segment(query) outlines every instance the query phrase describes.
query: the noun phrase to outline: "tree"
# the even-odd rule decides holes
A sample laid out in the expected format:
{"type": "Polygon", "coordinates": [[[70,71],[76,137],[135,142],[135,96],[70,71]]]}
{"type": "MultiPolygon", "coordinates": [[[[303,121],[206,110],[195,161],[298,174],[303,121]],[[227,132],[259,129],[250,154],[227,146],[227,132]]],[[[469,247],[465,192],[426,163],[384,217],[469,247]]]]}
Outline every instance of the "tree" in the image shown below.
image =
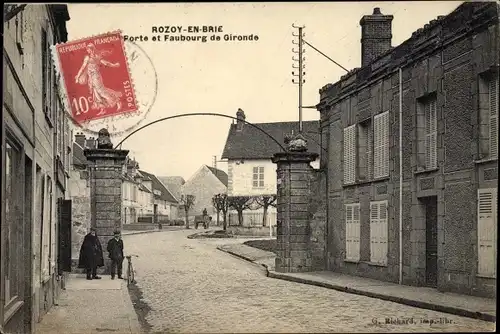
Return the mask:
{"type": "Polygon", "coordinates": [[[250,205],[252,201],[251,202],[251,197],[247,196],[231,196],[233,197],[228,197],[229,203],[229,208],[231,208],[237,211],[238,215],[238,220],[240,227],[243,223],[243,211],[249,208],[250,205]]]}
{"type": "Polygon", "coordinates": [[[263,209],[263,225],[261,226],[266,226],[267,217],[268,213],[268,209],[271,205],[272,206],[276,207],[275,202],[278,196],[274,195],[264,195],[256,197],[256,201],[263,209]]]}
{"type": "Polygon", "coordinates": [[[214,206],[217,212],[217,224],[219,224],[219,216],[221,212],[223,216],[223,230],[227,230],[227,214],[229,207],[229,203],[227,194],[221,193],[223,194],[218,194],[213,197],[212,200],[214,206]]]}
{"type": "Polygon", "coordinates": [[[189,210],[191,209],[195,202],[195,196],[193,195],[182,195],[181,198],[181,202],[184,208],[185,214],[185,225],[186,229],[189,229],[189,217],[188,219],[189,210]]]}

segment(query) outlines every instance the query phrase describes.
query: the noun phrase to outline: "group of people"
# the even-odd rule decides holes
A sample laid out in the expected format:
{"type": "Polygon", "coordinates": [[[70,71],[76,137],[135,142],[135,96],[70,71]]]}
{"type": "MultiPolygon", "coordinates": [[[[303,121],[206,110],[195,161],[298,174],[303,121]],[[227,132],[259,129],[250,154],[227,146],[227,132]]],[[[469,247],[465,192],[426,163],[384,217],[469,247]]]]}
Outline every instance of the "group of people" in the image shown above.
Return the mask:
{"type": "MultiPolygon", "coordinates": [[[[84,238],[80,251],[79,263],[78,267],[86,269],[86,280],[101,279],[101,277],[97,275],[97,268],[104,266],[104,260],[102,247],[96,232],[95,228],[91,228],[89,233],[84,238]]],[[[121,238],[121,233],[115,230],[113,239],[110,239],[107,245],[108,256],[111,261],[111,279],[115,279],[115,275],[117,272],[118,279],[123,279],[122,274],[122,266],[124,258],[123,248],[124,249],[123,241],[121,238]]]]}

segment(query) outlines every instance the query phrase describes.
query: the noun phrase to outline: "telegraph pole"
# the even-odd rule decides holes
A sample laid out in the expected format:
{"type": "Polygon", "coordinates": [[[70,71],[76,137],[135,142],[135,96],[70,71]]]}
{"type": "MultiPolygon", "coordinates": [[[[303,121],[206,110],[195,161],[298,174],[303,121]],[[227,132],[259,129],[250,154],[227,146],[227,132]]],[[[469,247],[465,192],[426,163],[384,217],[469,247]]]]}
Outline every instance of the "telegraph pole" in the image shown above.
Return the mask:
{"type": "Polygon", "coordinates": [[[305,59],[302,55],[306,52],[303,49],[303,39],[304,35],[303,30],[306,26],[296,26],[295,24],[291,24],[293,28],[298,29],[298,34],[292,33],[293,37],[298,37],[298,41],[293,40],[292,43],[298,46],[298,51],[293,48],[292,51],[293,53],[298,54],[298,60],[295,56],[291,57],[294,62],[291,68],[298,69],[298,74],[295,74],[295,71],[292,71],[292,75],[299,78],[297,83],[295,79],[292,79],[292,83],[297,84],[299,89],[298,96],[299,126],[299,133],[301,133],[303,129],[302,118],[302,88],[305,81],[303,77],[305,74],[305,65],[304,63],[305,59]],[[296,62],[298,63],[296,67],[296,62]]]}

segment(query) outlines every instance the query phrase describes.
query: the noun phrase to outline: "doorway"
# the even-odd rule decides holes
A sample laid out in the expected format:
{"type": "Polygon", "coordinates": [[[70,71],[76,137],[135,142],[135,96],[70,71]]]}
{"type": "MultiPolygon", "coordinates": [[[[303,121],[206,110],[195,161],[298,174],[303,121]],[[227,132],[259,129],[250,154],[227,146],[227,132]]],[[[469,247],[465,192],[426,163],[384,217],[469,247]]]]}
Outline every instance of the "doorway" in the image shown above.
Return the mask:
{"type": "Polygon", "coordinates": [[[437,198],[436,196],[421,198],[422,203],[424,207],[425,215],[426,241],[426,267],[425,274],[426,285],[430,287],[437,287],[438,267],[438,240],[437,217],[437,198]]]}

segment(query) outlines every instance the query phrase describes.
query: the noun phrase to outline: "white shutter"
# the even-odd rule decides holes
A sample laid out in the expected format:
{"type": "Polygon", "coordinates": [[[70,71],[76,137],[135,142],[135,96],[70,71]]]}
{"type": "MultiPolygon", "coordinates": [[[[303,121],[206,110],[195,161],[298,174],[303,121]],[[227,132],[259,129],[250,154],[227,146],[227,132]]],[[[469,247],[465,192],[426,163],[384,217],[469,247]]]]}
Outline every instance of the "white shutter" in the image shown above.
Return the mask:
{"type": "Polygon", "coordinates": [[[491,189],[479,189],[478,193],[478,273],[479,275],[491,277],[496,277],[496,258],[497,248],[496,244],[497,210],[497,191],[496,187],[491,189]]]}
{"type": "Polygon", "coordinates": [[[360,208],[359,203],[355,204],[349,204],[345,205],[346,217],[346,260],[359,261],[360,257],[360,214],[359,210],[360,208]]]}
{"type": "Polygon", "coordinates": [[[361,260],[360,259],[360,204],[358,203],[353,205],[353,219],[351,224],[352,226],[352,230],[353,250],[353,259],[357,261],[361,260]]]}
{"type": "Polygon", "coordinates": [[[379,257],[379,263],[386,265],[387,263],[388,239],[388,213],[387,202],[379,202],[379,229],[380,227],[379,236],[379,244],[380,250],[379,257]]]}
{"type": "Polygon", "coordinates": [[[370,205],[370,262],[386,265],[387,263],[388,237],[388,222],[387,201],[380,202],[372,202],[370,205]]]}
{"type": "Polygon", "coordinates": [[[370,262],[376,263],[379,262],[380,257],[379,236],[379,223],[378,216],[379,218],[378,210],[379,208],[378,203],[371,203],[370,206],[370,262]]]}
{"type": "Polygon", "coordinates": [[[489,131],[490,153],[490,158],[495,159],[499,158],[498,157],[498,98],[499,84],[498,79],[496,77],[490,80],[489,87],[489,106],[490,112],[489,131]]]}
{"type": "Polygon", "coordinates": [[[345,205],[345,212],[346,216],[345,220],[346,224],[346,259],[351,260],[353,260],[353,232],[352,228],[353,218],[353,209],[352,205],[345,205]]]}
{"type": "Polygon", "coordinates": [[[354,183],[356,179],[356,162],[355,164],[356,156],[356,125],[351,126],[344,129],[344,184],[354,183]]]}
{"type": "Polygon", "coordinates": [[[389,111],[376,115],[374,118],[374,177],[376,178],[385,177],[389,175],[389,111]]]}
{"type": "Polygon", "coordinates": [[[366,127],[366,136],[367,140],[366,151],[366,167],[367,173],[366,173],[368,181],[373,179],[374,169],[373,157],[374,139],[374,128],[372,124],[368,124],[370,125],[366,127]]]}
{"type": "Polygon", "coordinates": [[[437,104],[436,99],[433,99],[425,105],[426,129],[426,150],[425,154],[426,164],[426,169],[432,169],[437,167],[437,104]]]}

